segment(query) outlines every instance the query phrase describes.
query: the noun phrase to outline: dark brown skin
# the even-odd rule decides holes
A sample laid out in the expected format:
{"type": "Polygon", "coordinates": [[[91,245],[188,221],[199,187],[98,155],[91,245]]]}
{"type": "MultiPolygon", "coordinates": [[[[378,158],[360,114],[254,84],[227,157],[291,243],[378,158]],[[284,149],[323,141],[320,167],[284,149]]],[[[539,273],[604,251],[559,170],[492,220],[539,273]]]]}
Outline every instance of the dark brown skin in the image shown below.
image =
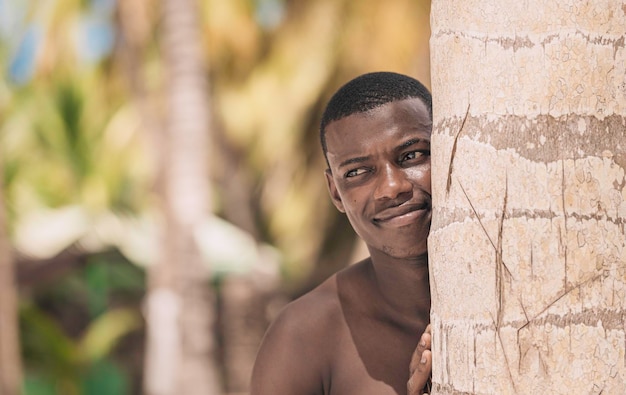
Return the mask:
{"type": "Polygon", "coordinates": [[[428,272],[427,239],[431,217],[430,156],[430,136],[432,123],[426,107],[419,99],[407,99],[386,104],[366,113],[354,114],[329,124],[326,135],[330,168],[325,173],[332,201],[338,209],[346,214],[356,232],[368,246],[370,257],[335,274],[314,290],[288,305],[270,327],[258,353],[251,384],[251,395],[348,395],[422,394],[431,369],[430,334],[429,330],[430,294],[428,272]]]}

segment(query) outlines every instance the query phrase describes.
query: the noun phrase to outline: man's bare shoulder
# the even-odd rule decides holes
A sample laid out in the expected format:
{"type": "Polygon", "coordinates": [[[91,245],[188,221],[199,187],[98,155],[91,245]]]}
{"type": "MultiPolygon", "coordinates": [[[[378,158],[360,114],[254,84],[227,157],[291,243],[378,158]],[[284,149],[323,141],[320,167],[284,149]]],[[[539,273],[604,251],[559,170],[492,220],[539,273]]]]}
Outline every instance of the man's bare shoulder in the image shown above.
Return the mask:
{"type": "Polygon", "coordinates": [[[308,335],[321,331],[330,332],[335,332],[336,326],[344,323],[342,308],[338,288],[338,278],[341,277],[342,281],[351,283],[354,287],[360,287],[366,274],[367,259],[347,267],[334,274],[317,287],[288,304],[279,314],[273,325],[282,327],[293,334],[308,335]]]}
{"type": "Polygon", "coordinates": [[[280,331],[284,336],[307,337],[309,342],[313,341],[309,336],[323,334],[319,332],[331,330],[327,324],[336,324],[341,315],[341,309],[337,293],[336,274],[326,280],[321,284],[312,290],[286,305],[278,315],[270,327],[269,331],[280,331]]]}
{"type": "Polygon", "coordinates": [[[334,275],[319,286],[285,306],[267,330],[258,353],[253,372],[251,384],[251,395],[278,394],[323,394],[329,382],[328,368],[337,338],[338,328],[341,324],[341,310],[336,291],[336,278],[334,275]]]}

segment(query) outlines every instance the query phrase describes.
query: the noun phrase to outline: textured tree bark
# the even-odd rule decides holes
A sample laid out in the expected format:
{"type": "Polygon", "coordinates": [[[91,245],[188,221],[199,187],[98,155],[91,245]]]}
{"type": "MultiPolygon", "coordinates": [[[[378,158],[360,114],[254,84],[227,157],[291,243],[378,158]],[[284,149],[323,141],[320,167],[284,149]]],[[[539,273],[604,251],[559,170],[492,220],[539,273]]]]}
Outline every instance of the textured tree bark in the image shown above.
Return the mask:
{"type": "Polygon", "coordinates": [[[577,1],[503,0],[466,1],[432,0],[431,72],[434,97],[433,168],[433,220],[430,239],[433,341],[433,394],[573,394],[623,393],[626,386],[626,48],[626,2],[622,0],[577,1]]]}
{"type": "MultiPolygon", "coordinates": [[[[0,181],[0,394],[7,395],[17,395],[21,393],[22,377],[22,364],[20,348],[18,317],[18,294],[13,259],[6,229],[6,217],[2,181],[0,181]]],[[[0,174],[2,174],[2,166],[0,166],[0,174]]]]}
{"type": "Polygon", "coordinates": [[[149,290],[146,301],[147,335],[145,393],[151,395],[208,395],[220,393],[215,354],[214,324],[215,316],[215,297],[208,283],[209,271],[203,262],[194,237],[197,226],[208,216],[210,204],[208,160],[210,120],[207,75],[202,58],[198,6],[195,0],[162,0],[162,45],[165,61],[167,84],[165,115],[166,120],[163,150],[161,159],[162,201],[165,225],[160,262],[150,271],[149,290]]]}

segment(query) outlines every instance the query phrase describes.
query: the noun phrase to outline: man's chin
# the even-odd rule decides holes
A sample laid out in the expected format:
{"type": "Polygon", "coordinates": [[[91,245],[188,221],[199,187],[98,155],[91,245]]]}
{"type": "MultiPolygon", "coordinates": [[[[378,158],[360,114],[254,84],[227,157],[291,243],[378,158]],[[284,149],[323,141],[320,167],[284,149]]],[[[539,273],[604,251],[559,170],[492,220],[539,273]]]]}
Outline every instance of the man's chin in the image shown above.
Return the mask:
{"type": "Polygon", "coordinates": [[[402,248],[395,246],[383,245],[382,250],[385,254],[391,257],[396,259],[409,260],[422,260],[427,259],[428,252],[426,246],[411,246],[411,248],[402,248]]]}

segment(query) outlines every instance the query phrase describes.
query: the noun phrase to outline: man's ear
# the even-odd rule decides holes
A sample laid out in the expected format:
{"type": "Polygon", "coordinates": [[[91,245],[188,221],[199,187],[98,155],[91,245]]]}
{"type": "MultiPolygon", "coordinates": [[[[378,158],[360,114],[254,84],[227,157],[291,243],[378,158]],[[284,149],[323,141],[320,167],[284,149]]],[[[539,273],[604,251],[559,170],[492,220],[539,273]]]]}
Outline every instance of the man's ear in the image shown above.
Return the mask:
{"type": "Polygon", "coordinates": [[[327,184],[328,190],[332,201],[335,206],[340,212],[345,213],[345,210],[340,196],[337,190],[332,173],[331,173],[330,169],[326,169],[325,173],[327,184]]]}

